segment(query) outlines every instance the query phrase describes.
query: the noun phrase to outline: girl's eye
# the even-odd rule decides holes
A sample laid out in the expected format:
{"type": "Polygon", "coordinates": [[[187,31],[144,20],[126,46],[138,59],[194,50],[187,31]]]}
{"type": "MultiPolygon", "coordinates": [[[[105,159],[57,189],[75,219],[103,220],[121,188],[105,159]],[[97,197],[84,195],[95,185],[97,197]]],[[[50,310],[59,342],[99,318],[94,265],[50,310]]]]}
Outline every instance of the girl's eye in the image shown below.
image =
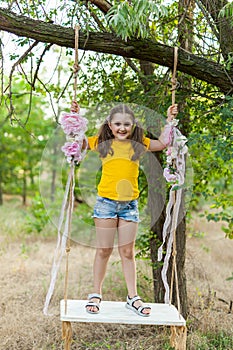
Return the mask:
{"type": "MultiPolygon", "coordinates": [[[[125,127],[129,127],[133,124],[129,123],[124,123],[123,126],[125,127]]],[[[123,124],[117,122],[116,123],[112,123],[117,127],[119,127],[123,124]]]]}

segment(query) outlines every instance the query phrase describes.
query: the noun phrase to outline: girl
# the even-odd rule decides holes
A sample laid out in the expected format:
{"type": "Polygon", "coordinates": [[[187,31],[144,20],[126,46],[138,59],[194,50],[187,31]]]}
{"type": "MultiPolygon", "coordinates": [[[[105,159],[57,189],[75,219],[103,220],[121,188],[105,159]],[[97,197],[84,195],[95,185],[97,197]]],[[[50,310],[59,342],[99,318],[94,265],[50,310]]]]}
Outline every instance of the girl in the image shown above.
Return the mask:
{"type": "MultiPolygon", "coordinates": [[[[102,286],[108,261],[113,250],[115,233],[118,232],[118,249],[122,264],[123,272],[127,287],[128,293],[126,307],[135,312],[139,315],[145,317],[150,315],[151,309],[148,305],[143,304],[142,300],[137,294],[136,271],[134,252],[135,242],[139,219],[138,206],[138,198],[139,194],[138,185],[139,159],[143,152],[148,151],[160,151],[164,149],[168,142],[166,133],[162,133],[158,140],[152,140],[143,136],[143,131],[139,126],[131,109],[125,105],[118,105],[111,110],[110,114],[101,127],[98,136],[88,137],[88,148],[98,152],[102,162],[102,174],[100,182],[98,186],[98,193],[93,215],[96,229],[96,240],[97,244],[93,270],[94,278],[93,293],[88,295],[88,302],[86,305],[87,312],[94,314],[98,313],[100,309],[102,286]]],[[[177,114],[177,105],[173,105],[169,107],[167,114],[169,123],[177,114]]]]}

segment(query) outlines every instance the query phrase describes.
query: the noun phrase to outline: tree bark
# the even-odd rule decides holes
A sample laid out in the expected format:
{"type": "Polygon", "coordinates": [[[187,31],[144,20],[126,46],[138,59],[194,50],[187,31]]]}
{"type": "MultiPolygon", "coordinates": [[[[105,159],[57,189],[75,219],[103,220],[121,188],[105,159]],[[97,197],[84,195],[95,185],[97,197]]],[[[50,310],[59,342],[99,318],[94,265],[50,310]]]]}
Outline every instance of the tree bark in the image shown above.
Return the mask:
{"type": "Polygon", "coordinates": [[[163,263],[158,261],[158,249],[161,244],[163,240],[162,234],[165,217],[165,190],[163,174],[162,170],[162,166],[155,166],[155,163],[161,164],[161,156],[160,152],[155,152],[149,157],[149,161],[148,194],[148,206],[150,214],[151,225],[151,229],[152,235],[150,241],[150,250],[152,265],[153,286],[154,290],[154,301],[157,303],[164,303],[164,299],[165,289],[161,278],[161,274],[163,263]],[[152,157],[156,157],[156,161],[152,158],[152,157]]]}
{"type": "MultiPolygon", "coordinates": [[[[102,33],[96,32],[90,32],[86,34],[80,31],[79,44],[80,49],[112,54],[147,61],[171,68],[173,67],[173,48],[151,40],[133,39],[124,41],[115,35],[107,32],[102,33]]],[[[28,37],[40,42],[56,44],[60,46],[74,48],[74,28],[68,28],[18,15],[5,9],[0,9],[0,29],[24,37],[28,37]]],[[[220,64],[192,54],[182,49],[179,49],[179,59],[177,69],[182,72],[213,85],[219,88],[220,91],[227,93],[233,91],[233,83],[230,77],[231,72],[226,73],[224,67],[220,64]]]]}

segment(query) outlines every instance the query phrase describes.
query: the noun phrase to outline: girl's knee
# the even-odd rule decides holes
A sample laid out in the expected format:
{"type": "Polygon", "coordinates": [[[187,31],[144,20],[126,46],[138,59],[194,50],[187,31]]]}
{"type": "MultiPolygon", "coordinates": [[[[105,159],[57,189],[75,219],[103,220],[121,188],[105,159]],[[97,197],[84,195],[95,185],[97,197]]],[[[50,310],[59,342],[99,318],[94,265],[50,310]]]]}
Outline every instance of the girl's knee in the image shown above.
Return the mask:
{"type": "Polygon", "coordinates": [[[109,258],[113,250],[113,248],[98,248],[97,250],[97,254],[100,258],[104,259],[109,258]]]}
{"type": "Polygon", "coordinates": [[[129,247],[123,246],[118,248],[119,252],[120,255],[122,259],[126,259],[130,260],[134,259],[134,249],[133,247],[129,247]]]}

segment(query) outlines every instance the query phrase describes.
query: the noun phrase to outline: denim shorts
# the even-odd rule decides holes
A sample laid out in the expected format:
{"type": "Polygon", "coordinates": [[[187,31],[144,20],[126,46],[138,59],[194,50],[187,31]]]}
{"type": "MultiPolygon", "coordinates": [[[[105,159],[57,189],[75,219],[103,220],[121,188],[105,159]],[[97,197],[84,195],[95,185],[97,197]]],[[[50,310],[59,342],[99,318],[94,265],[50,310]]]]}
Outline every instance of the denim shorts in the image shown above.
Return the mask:
{"type": "Polygon", "coordinates": [[[138,206],[138,202],[137,200],[127,201],[118,201],[99,196],[97,196],[96,205],[95,203],[93,217],[96,218],[100,218],[104,219],[111,218],[119,218],[127,221],[140,222],[139,215],[138,206]]]}

